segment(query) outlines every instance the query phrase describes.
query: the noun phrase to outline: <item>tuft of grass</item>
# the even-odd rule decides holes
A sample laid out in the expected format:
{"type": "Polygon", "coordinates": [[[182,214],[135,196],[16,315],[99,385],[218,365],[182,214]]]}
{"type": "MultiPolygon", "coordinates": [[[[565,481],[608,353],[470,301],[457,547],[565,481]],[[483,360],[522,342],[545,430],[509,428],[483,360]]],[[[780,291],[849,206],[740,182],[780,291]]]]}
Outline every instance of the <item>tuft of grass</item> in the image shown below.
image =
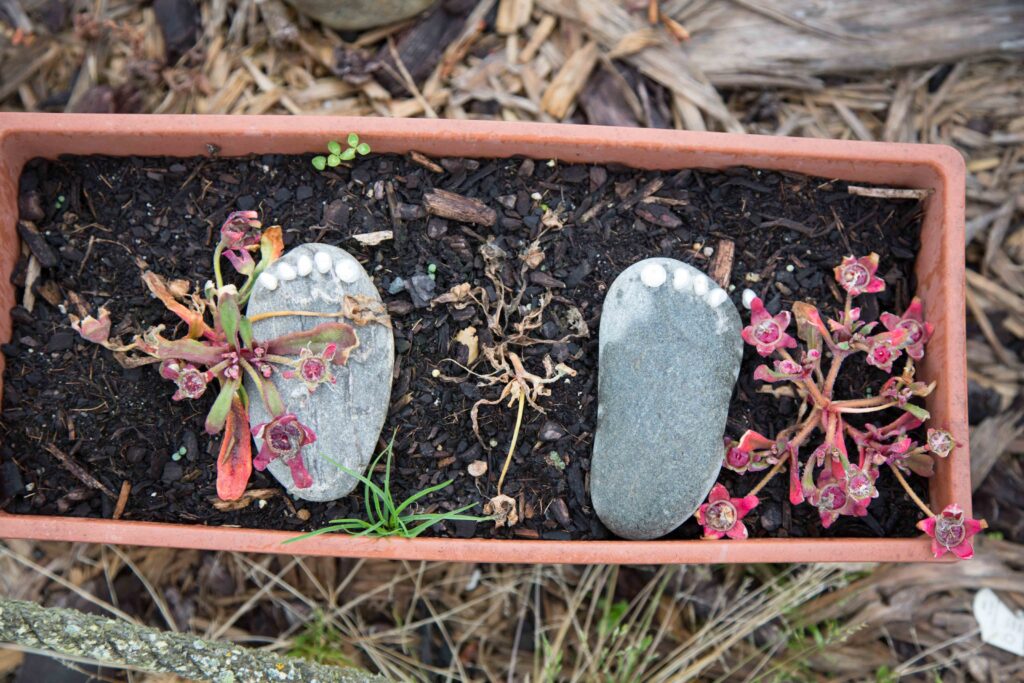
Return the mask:
{"type": "Polygon", "coordinates": [[[352,470],[329,458],[328,461],[363,484],[366,519],[350,518],[331,520],[328,526],[301,535],[283,542],[289,543],[332,532],[340,532],[358,536],[387,537],[395,536],[407,538],[417,537],[433,525],[445,521],[488,521],[490,516],[471,516],[463,513],[479,504],[475,503],[450,511],[434,513],[415,513],[410,511],[411,506],[425,497],[450,485],[451,480],[426,488],[397,503],[391,494],[390,483],[394,436],[388,445],[371,463],[369,473],[373,471],[382,458],[386,456],[383,489],[366,476],[352,470]]]}
{"type": "Polygon", "coordinates": [[[348,641],[340,631],[328,623],[323,613],[318,611],[313,616],[300,633],[296,635],[291,648],[288,652],[288,656],[304,659],[331,666],[359,667],[357,663],[344,651],[348,645],[348,641]]]}

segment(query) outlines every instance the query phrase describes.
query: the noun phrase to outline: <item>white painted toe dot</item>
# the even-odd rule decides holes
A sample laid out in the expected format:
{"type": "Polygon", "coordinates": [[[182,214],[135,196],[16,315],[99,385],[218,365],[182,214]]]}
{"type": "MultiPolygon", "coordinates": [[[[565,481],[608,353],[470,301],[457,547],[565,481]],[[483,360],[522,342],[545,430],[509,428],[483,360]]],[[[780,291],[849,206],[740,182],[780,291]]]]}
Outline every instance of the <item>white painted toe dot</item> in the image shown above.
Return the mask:
{"type": "Polygon", "coordinates": [[[332,261],[330,255],[325,252],[321,251],[314,254],[314,262],[319,273],[326,274],[332,269],[332,261]]]}
{"type": "Polygon", "coordinates": [[[742,302],[744,307],[749,310],[751,308],[752,302],[756,297],[756,293],[748,288],[743,290],[742,297],[742,302]]]}
{"type": "Polygon", "coordinates": [[[690,272],[685,268],[678,268],[674,274],[673,283],[676,290],[681,291],[686,291],[692,287],[692,278],[690,272]]]}
{"type": "Polygon", "coordinates": [[[266,289],[272,291],[278,287],[278,279],[272,274],[268,272],[263,272],[258,278],[258,283],[266,289]]]}
{"type": "Polygon", "coordinates": [[[723,304],[728,298],[727,294],[722,288],[717,288],[710,292],[707,298],[708,304],[713,307],[717,307],[723,304]]]}
{"type": "Polygon", "coordinates": [[[653,263],[645,266],[641,272],[641,281],[646,285],[653,288],[661,286],[667,280],[667,274],[665,269],[661,264],[653,263]]]}
{"type": "Polygon", "coordinates": [[[354,261],[347,259],[339,260],[335,265],[335,272],[339,279],[346,283],[351,283],[355,282],[359,275],[359,267],[354,261]]]}
{"type": "Polygon", "coordinates": [[[694,292],[699,296],[704,296],[710,291],[710,280],[706,277],[702,275],[698,275],[694,277],[694,292]]]}
{"type": "Polygon", "coordinates": [[[312,272],[313,264],[312,259],[304,254],[298,257],[297,264],[296,264],[298,275],[303,277],[307,276],[312,272]]]}
{"type": "Polygon", "coordinates": [[[282,281],[293,281],[297,276],[296,269],[291,265],[287,263],[280,263],[277,267],[277,277],[282,281]]]}

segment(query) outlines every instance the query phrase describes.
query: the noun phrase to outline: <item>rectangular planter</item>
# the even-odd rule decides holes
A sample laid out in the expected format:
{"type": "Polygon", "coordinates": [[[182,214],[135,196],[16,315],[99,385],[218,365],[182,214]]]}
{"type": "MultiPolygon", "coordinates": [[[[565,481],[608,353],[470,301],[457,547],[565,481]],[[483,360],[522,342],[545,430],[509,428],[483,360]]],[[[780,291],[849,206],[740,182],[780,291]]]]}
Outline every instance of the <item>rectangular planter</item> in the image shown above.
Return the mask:
{"type": "MultiPolygon", "coordinates": [[[[519,155],[579,163],[617,163],[645,169],[724,168],[741,165],[852,181],[931,190],[926,202],[916,273],[927,317],[937,327],[918,375],[926,381],[938,380],[938,388],[926,401],[934,423],[950,430],[960,445],[948,459],[939,461],[929,489],[934,510],[956,501],[971,515],[965,344],[964,253],[964,163],[957,150],[944,146],[820,140],[694,132],[546,124],[443,120],[259,116],[144,116],[35,114],[0,114],[0,341],[9,342],[15,294],[10,278],[20,250],[16,229],[19,174],[30,158],[75,154],[197,156],[216,151],[224,156],[270,153],[295,154],[321,151],[326,141],[355,130],[379,153],[405,153],[414,150],[433,156],[504,157],[519,155]]],[[[753,539],[745,541],[553,541],[427,538],[413,539],[372,539],[333,535],[282,546],[293,532],[47,516],[0,514],[0,538],[76,541],[255,552],[364,557],[495,562],[574,563],[847,562],[932,560],[929,539],[753,539]]]]}

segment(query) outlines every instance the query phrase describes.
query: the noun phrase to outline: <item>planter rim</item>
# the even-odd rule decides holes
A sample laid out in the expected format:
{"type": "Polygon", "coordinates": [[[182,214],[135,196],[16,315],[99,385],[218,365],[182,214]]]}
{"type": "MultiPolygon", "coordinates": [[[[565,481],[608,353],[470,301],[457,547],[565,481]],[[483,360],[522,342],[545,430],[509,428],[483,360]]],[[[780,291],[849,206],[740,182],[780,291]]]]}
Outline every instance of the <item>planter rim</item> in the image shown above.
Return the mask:
{"type": "MultiPolygon", "coordinates": [[[[925,360],[928,376],[941,378],[939,398],[928,399],[933,415],[941,414],[960,446],[940,467],[932,483],[932,499],[957,500],[971,514],[966,395],[964,272],[964,160],[957,150],[949,146],[800,138],[559,124],[482,121],[299,116],[108,115],[0,113],[0,304],[0,342],[10,339],[9,308],[15,297],[9,277],[17,257],[17,186],[22,166],[31,157],[70,154],[146,155],[185,157],[210,154],[212,144],[223,157],[265,153],[302,154],[318,152],[328,140],[354,130],[380,153],[416,150],[433,156],[522,156],[576,163],[622,163],[640,168],[724,168],[740,165],[855,181],[926,187],[934,193],[925,203],[925,225],[916,270],[931,319],[943,321],[931,343],[939,351],[925,360]]],[[[309,555],[487,562],[576,563],[665,563],[933,561],[928,538],[854,539],[751,539],[744,541],[580,541],[429,538],[377,539],[327,535],[282,546],[295,532],[135,521],[0,514],[0,537],[309,555]]]]}

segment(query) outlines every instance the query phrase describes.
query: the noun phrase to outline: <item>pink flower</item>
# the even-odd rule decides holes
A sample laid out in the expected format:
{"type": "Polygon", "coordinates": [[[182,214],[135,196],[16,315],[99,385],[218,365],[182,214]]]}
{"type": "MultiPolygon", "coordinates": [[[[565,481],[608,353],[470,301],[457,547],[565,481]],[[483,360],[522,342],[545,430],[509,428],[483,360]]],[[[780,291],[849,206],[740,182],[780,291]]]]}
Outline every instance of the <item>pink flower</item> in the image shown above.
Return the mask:
{"type": "Polygon", "coordinates": [[[281,373],[285,378],[291,379],[297,376],[304,382],[309,392],[313,393],[321,383],[336,383],[336,379],[330,370],[330,365],[337,350],[337,345],[332,343],[326,345],[321,354],[315,354],[308,348],[301,348],[300,357],[297,363],[297,371],[288,370],[281,373]]]}
{"type": "Polygon", "coordinates": [[[708,498],[708,502],[700,506],[696,514],[697,520],[704,528],[704,539],[719,539],[725,536],[734,539],[744,539],[748,537],[748,532],[741,519],[759,504],[758,497],[751,495],[741,498],[732,498],[726,488],[721,484],[715,484],[708,498]]]}
{"type": "Polygon", "coordinates": [[[258,214],[254,211],[237,211],[230,214],[221,228],[221,241],[224,255],[238,272],[245,275],[251,274],[256,265],[249,252],[258,248],[260,243],[262,223],[257,219],[258,214]]]}
{"type": "Polygon", "coordinates": [[[197,399],[205,392],[213,374],[208,371],[203,372],[190,363],[185,363],[175,360],[164,360],[160,366],[160,373],[162,377],[176,382],[177,388],[171,400],[197,399]]]}
{"type": "Polygon", "coordinates": [[[726,439],[726,452],[724,464],[730,470],[740,473],[761,471],[765,469],[774,461],[777,450],[775,442],[752,430],[748,430],[741,438],[740,442],[736,444],[730,440],[726,439]]]}
{"type": "MultiPolygon", "coordinates": [[[[859,499],[849,491],[847,478],[835,478],[831,468],[826,467],[819,473],[817,485],[808,496],[808,501],[817,508],[823,527],[828,528],[841,515],[865,516],[872,496],[869,492],[867,499],[859,499]]],[[[862,486],[863,482],[858,482],[857,493],[863,493],[866,489],[862,486]]],[[[871,489],[875,488],[871,480],[871,489]]]]}
{"type": "Polygon", "coordinates": [[[971,559],[974,553],[971,537],[988,527],[984,520],[965,518],[962,508],[955,503],[945,507],[939,515],[922,520],[916,526],[932,538],[932,552],[936,558],[942,557],[947,551],[951,552],[961,559],[971,559]]]}
{"type": "Polygon", "coordinates": [[[779,381],[797,381],[809,378],[820,361],[820,351],[815,348],[802,354],[800,363],[788,359],[773,361],[774,370],[769,369],[767,365],[761,365],[756,368],[753,375],[754,379],[771,383],[779,381]]]}
{"type": "Polygon", "coordinates": [[[254,430],[254,436],[263,440],[262,446],[253,463],[257,470],[263,471],[273,460],[280,459],[289,467],[296,488],[309,488],[313,481],[306,468],[302,456],[302,447],[317,441],[313,431],[299,422],[295,414],[285,414],[275,418],[271,422],[259,425],[254,430]]]}
{"type": "Polygon", "coordinates": [[[951,433],[945,430],[928,429],[927,434],[927,444],[928,450],[937,456],[944,458],[948,456],[957,445],[951,433]]]}
{"type": "Polygon", "coordinates": [[[779,348],[793,348],[797,346],[796,340],[785,332],[790,322],[791,317],[789,311],[783,311],[773,317],[766,310],[761,300],[756,297],[751,302],[751,325],[743,329],[742,336],[745,342],[756,347],[757,352],[762,356],[768,356],[779,348]]]}
{"type": "Polygon", "coordinates": [[[897,334],[897,339],[894,340],[892,336],[895,333],[880,334],[870,339],[870,345],[867,351],[867,363],[876,367],[886,372],[891,372],[893,363],[897,359],[902,355],[900,348],[900,341],[904,333],[897,334]]]}
{"type": "Polygon", "coordinates": [[[932,324],[924,322],[922,301],[915,296],[906,311],[899,317],[891,313],[886,312],[881,315],[880,319],[886,329],[891,331],[904,330],[907,334],[902,345],[910,357],[919,360],[923,357],[925,345],[932,335],[934,328],[932,324]]]}
{"type": "Polygon", "coordinates": [[[842,263],[834,269],[836,280],[852,297],[864,293],[875,293],[883,291],[885,287],[884,281],[875,275],[878,267],[879,257],[875,252],[867,256],[858,258],[851,256],[844,257],[842,263]]]}

